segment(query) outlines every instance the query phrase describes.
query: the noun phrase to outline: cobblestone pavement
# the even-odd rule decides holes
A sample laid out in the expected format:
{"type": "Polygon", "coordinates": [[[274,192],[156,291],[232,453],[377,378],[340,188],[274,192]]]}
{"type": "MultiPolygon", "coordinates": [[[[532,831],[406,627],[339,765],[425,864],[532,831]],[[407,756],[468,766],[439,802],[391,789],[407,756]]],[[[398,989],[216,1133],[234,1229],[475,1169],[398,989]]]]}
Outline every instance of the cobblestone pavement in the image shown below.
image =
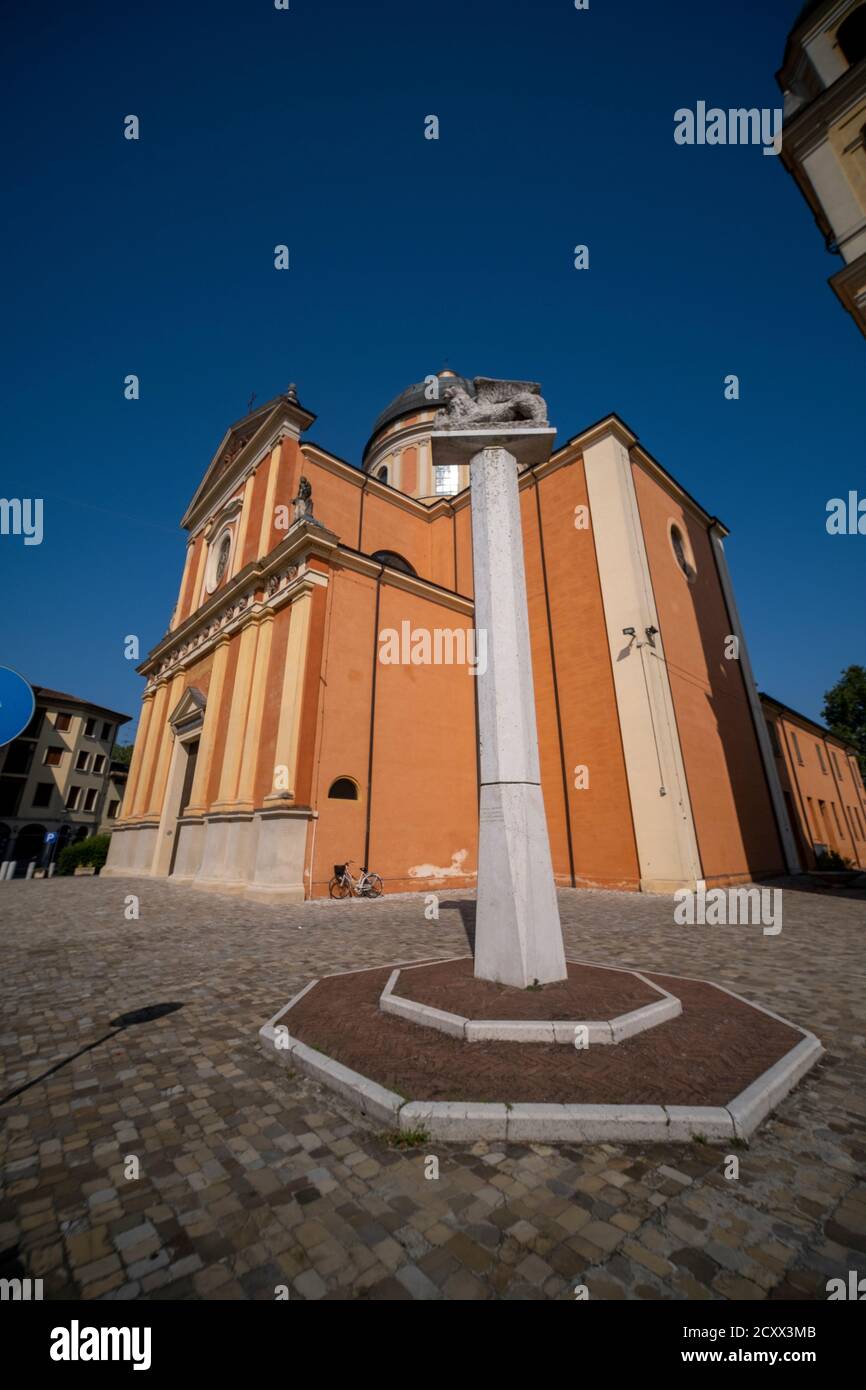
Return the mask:
{"type": "Polygon", "coordinates": [[[432,1145],[400,1152],[327,1093],[263,1058],[256,1031],[310,976],[333,971],[463,952],[473,904],[464,894],[442,894],[439,921],[426,921],[422,897],[279,908],[148,880],[77,879],[0,884],[3,1093],[34,1083],[3,1105],[2,1274],[43,1278],[46,1298],[272,1299],[281,1284],[293,1299],[572,1299],[577,1282],[598,1299],[825,1298],[828,1278],[866,1269],[864,986],[866,894],[833,895],[786,888],[782,935],[766,938],[759,927],[676,927],[670,900],[586,891],[560,893],[568,953],[575,958],[712,977],[816,1031],[828,1055],[737,1156],[739,1179],[725,1178],[725,1150],[700,1144],[661,1146],[432,1145]],[[125,1011],[164,1002],[183,1003],[173,1014],[111,1034],[110,1021],[125,1011]],[[140,919],[125,920],[126,894],[140,895],[140,919]],[[439,1157],[439,1179],[424,1176],[430,1154],[439,1157]]]}

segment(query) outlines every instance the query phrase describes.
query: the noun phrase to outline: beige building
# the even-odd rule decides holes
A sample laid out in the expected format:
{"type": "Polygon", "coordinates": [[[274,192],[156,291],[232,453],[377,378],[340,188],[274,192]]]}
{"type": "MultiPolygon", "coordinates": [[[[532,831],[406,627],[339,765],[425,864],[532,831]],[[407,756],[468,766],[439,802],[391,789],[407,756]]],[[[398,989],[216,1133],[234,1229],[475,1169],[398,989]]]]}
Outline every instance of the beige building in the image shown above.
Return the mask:
{"type": "Polygon", "coordinates": [[[812,0],[802,8],[788,40],[783,65],[776,77],[784,95],[782,159],[809,204],[830,252],[841,256],[844,266],[830,277],[830,285],[866,335],[866,0],[812,0]]]}
{"type": "Polygon", "coordinates": [[[42,864],[65,846],[98,831],[109,832],[118,813],[126,780],[126,768],[110,759],[119,727],[131,717],[67,694],[35,686],[35,713],[22,735],[0,749],[0,863],[16,863],[16,876],[24,876],[30,863],[42,864]],[[58,834],[53,848],[44,844],[47,832],[58,834]]]}

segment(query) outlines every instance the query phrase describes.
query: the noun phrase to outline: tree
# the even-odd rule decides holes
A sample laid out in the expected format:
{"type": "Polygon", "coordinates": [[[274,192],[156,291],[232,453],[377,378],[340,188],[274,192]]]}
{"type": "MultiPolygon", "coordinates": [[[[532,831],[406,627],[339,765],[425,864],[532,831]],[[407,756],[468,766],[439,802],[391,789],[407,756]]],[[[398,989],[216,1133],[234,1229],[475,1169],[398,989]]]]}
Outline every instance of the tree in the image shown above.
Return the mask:
{"type": "Polygon", "coordinates": [[[856,749],[862,774],[866,775],[866,668],[853,664],[844,670],[838,682],[825,694],[822,715],[832,733],[856,749]]]}
{"type": "Polygon", "coordinates": [[[112,748],[111,757],[111,761],[123,763],[127,767],[130,765],[134,744],[121,745],[116,743],[112,748]]]}

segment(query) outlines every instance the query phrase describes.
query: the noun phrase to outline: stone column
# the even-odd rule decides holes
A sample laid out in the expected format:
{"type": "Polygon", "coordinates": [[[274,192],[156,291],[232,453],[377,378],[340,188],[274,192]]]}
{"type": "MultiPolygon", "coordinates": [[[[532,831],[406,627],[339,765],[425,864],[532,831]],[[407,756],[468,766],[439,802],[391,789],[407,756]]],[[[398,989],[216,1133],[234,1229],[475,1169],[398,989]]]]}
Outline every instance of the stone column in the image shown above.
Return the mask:
{"type": "Polygon", "coordinates": [[[304,681],[312,604],[312,587],[307,587],[293,602],[283,671],[279,721],[276,739],[271,789],[264,799],[267,804],[285,802],[294,799],[301,711],[301,699],[304,681]],[[286,768],[289,787],[275,788],[276,771],[278,767],[286,768]]]}
{"type": "Polygon", "coordinates": [[[216,744],[216,732],[221,711],[225,677],[229,648],[229,637],[221,636],[217,642],[214,654],[206,700],[205,710],[193,783],[187,812],[189,816],[205,814],[209,808],[207,797],[216,744]]]}
{"type": "Polygon", "coordinates": [[[217,800],[210,809],[213,813],[235,809],[244,735],[246,729],[254,661],[258,632],[258,624],[250,619],[240,632],[238,657],[233,686],[230,697],[230,707],[217,800]]]}
{"type": "Polygon", "coordinates": [[[140,771],[135,790],[135,798],[129,813],[136,818],[142,818],[147,815],[151,799],[150,795],[159,748],[159,741],[165,715],[165,711],[168,698],[168,683],[163,680],[157,684],[154,698],[151,705],[151,713],[142,752],[140,771]]]}
{"type": "Polygon", "coordinates": [[[194,542],[191,537],[187,543],[184,569],[178,593],[178,597],[169,630],[174,630],[180,623],[181,619],[180,615],[190,575],[194,550],[194,542]]]}
{"type": "Polygon", "coordinates": [[[470,469],[476,630],[487,630],[488,670],[477,678],[480,751],[480,797],[475,966],[476,977],[520,987],[566,979],[567,974],[541,785],[517,476],[517,458],[504,447],[493,445],[473,454],[470,469]]]}
{"type": "Polygon", "coordinates": [[[243,494],[242,505],[232,559],[230,577],[231,578],[243,568],[243,556],[249,523],[255,479],[255,474],[250,474],[246,480],[243,494]]]}
{"type": "Polygon", "coordinates": [[[128,776],[128,780],[120,815],[118,821],[128,820],[133,814],[137,790],[143,768],[150,724],[154,703],[154,690],[147,690],[143,695],[140,719],[128,776]]]}
{"type": "Polygon", "coordinates": [[[253,811],[258,752],[267,685],[274,618],[273,610],[263,610],[257,621],[258,633],[250,695],[248,716],[242,751],[237,794],[237,802],[240,809],[253,811]]]}
{"type": "Polygon", "coordinates": [[[162,813],[169,768],[174,748],[175,737],[174,732],[168,721],[184,691],[185,673],[181,670],[172,678],[157,729],[157,743],[155,747],[155,770],[148,801],[147,814],[159,818],[162,813]]]}

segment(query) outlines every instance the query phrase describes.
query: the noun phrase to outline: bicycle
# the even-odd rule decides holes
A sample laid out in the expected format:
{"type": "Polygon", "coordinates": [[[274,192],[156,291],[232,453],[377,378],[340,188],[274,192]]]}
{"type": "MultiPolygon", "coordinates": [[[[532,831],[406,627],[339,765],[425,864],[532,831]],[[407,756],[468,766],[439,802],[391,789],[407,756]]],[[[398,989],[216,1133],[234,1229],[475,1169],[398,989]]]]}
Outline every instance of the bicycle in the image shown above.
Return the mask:
{"type": "Polygon", "coordinates": [[[334,864],[334,875],[329,884],[330,897],[342,899],[352,896],[359,897],[376,898],[383,893],[383,881],[378,874],[369,872],[362,866],[359,878],[353,878],[349,866],[355,861],[348,861],[344,864],[334,864]]]}

